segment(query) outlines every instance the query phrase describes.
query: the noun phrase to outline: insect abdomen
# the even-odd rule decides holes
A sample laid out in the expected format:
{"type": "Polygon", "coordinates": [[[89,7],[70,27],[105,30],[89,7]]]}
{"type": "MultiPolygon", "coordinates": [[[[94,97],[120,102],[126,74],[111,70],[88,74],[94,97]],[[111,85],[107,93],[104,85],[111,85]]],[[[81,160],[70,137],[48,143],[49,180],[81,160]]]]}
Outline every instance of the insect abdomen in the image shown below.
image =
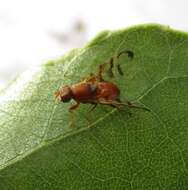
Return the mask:
{"type": "Polygon", "coordinates": [[[76,101],[83,102],[87,102],[88,99],[92,99],[91,98],[95,93],[97,88],[96,85],[88,83],[78,83],[80,84],[76,84],[71,87],[71,89],[73,93],[73,97],[76,101]]]}
{"type": "Polygon", "coordinates": [[[99,83],[98,84],[97,95],[95,96],[99,96],[97,97],[103,99],[108,100],[115,100],[119,99],[120,93],[120,91],[117,86],[112,83],[108,82],[101,82],[99,83]]]}

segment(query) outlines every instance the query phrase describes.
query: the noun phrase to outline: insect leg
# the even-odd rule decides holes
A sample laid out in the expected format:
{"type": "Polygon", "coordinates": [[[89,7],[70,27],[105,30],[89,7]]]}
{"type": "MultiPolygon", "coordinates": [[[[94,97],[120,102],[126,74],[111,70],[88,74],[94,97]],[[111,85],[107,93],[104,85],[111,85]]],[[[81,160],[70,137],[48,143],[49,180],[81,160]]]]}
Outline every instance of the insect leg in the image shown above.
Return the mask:
{"type": "Polygon", "coordinates": [[[70,113],[71,112],[77,108],[79,107],[80,103],[81,102],[76,102],[76,104],[72,105],[71,106],[69,109],[70,113]]]}
{"type": "Polygon", "coordinates": [[[99,100],[98,104],[99,103],[100,104],[107,105],[118,108],[119,109],[123,106],[125,106],[131,108],[142,109],[147,111],[151,111],[149,109],[141,106],[138,106],[132,103],[127,101],[126,103],[114,100],[102,101],[104,100],[99,100]]]}
{"type": "Polygon", "coordinates": [[[98,100],[92,103],[95,104],[99,104],[106,105],[110,106],[114,108],[120,109],[120,108],[122,105],[118,103],[118,105],[116,101],[106,100],[107,101],[103,100],[98,100]]]}
{"type": "Polygon", "coordinates": [[[129,107],[130,108],[143,109],[143,110],[150,111],[148,108],[141,106],[136,105],[133,103],[129,101],[126,101],[126,104],[125,102],[121,102],[119,99],[119,101],[115,101],[116,103],[117,104],[129,107]]]}
{"type": "Polygon", "coordinates": [[[138,106],[128,101],[127,102],[127,106],[131,108],[142,109],[147,111],[151,111],[147,108],[142,106],[138,106]]]}
{"type": "Polygon", "coordinates": [[[74,121],[74,112],[73,111],[77,108],[79,107],[80,103],[81,102],[76,102],[76,104],[72,105],[69,109],[69,111],[71,115],[70,114],[71,118],[70,121],[71,119],[70,123],[70,127],[73,127],[74,121]]]}

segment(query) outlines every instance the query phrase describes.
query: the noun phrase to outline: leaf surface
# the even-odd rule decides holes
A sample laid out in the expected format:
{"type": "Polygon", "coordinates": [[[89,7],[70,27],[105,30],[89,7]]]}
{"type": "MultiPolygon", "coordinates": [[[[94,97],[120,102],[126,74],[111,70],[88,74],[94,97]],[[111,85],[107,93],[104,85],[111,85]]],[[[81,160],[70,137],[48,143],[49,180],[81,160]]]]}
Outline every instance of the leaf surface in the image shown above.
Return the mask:
{"type": "Polygon", "coordinates": [[[16,80],[13,84],[0,94],[0,190],[64,189],[113,189],[140,190],[163,189],[167,190],[180,189],[188,189],[188,52],[188,37],[187,33],[172,30],[166,27],[158,25],[141,25],[113,32],[107,31],[100,34],[82,49],[74,50],[62,58],[50,62],[35,70],[29,71],[16,80]],[[149,108],[151,112],[133,109],[125,109],[120,111],[106,106],[99,106],[89,114],[90,105],[84,103],[75,113],[75,127],[69,127],[70,117],[68,110],[70,103],[64,104],[54,100],[53,93],[62,85],[70,85],[78,82],[91,73],[96,73],[100,64],[108,60],[123,50],[131,50],[134,54],[134,59],[130,60],[122,56],[118,61],[125,75],[119,76],[116,69],[114,79],[105,78],[117,84],[121,91],[121,97],[138,103],[149,108]]]}

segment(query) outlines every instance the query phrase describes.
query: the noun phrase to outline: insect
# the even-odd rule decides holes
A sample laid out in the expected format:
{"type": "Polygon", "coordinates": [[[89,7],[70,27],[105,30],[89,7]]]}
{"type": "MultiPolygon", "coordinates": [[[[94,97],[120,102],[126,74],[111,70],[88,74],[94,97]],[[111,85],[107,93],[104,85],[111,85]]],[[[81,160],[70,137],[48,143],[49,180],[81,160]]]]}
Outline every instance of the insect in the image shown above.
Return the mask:
{"type": "MultiPolygon", "coordinates": [[[[104,105],[106,105],[120,109],[123,105],[124,106],[131,108],[137,108],[141,109],[148,110],[148,109],[144,107],[138,106],[129,101],[123,102],[120,99],[120,90],[117,85],[111,82],[104,80],[103,76],[102,76],[105,68],[109,63],[109,66],[108,73],[110,77],[114,76],[113,72],[114,62],[114,58],[112,57],[108,63],[104,63],[99,65],[99,69],[97,74],[89,74],[91,75],[80,82],[72,85],[71,86],[65,85],[67,86],[61,86],[54,94],[56,98],[60,101],[64,102],[68,102],[72,99],[76,100],[76,104],[72,105],[69,109],[69,110],[72,114],[74,110],[79,107],[80,103],[88,104],[92,104],[93,105],[91,109],[92,110],[99,104],[104,105]]],[[[124,53],[128,55],[128,57],[132,59],[134,55],[133,52],[129,51],[123,51],[118,54],[117,57],[118,58],[124,53]]],[[[119,64],[118,63],[117,68],[117,69],[120,75],[123,75],[123,73],[119,64]]]]}

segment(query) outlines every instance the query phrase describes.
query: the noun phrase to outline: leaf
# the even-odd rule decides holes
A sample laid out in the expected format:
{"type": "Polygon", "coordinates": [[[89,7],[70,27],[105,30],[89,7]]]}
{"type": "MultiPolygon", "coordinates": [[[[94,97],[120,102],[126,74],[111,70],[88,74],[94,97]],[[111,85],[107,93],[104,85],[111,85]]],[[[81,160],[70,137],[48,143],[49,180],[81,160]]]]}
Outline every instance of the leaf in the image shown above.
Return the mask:
{"type": "Polygon", "coordinates": [[[141,25],[113,32],[107,31],[100,34],[82,49],[74,50],[62,58],[50,62],[35,70],[29,71],[19,78],[0,95],[0,186],[0,190],[61,189],[113,189],[140,190],[163,189],[167,190],[178,189],[188,189],[188,84],[188,37],[187,33],[172,30],[167,27],[156,25],[141,25]],[[83,104],[75,113],[75,127],[71,128],[69,124],[70,119],[68,111],[69,103],[65,104],[55,101],[53,95],[54,91],[62,85],[74,84],[92,72],[96,73],[99,65],[124,49],[134,51],[134,59],[130,60],[125,57],[118,60],[125,75],[119,76],[116,71],[116,76],[112,81],[121,88],[121,99],[126,98],[148,107],[152,112],[133,109],[126,109],[121,111],[105,106],[99,106],[92,112],[88,114],[89,104],[83,104]]]}

